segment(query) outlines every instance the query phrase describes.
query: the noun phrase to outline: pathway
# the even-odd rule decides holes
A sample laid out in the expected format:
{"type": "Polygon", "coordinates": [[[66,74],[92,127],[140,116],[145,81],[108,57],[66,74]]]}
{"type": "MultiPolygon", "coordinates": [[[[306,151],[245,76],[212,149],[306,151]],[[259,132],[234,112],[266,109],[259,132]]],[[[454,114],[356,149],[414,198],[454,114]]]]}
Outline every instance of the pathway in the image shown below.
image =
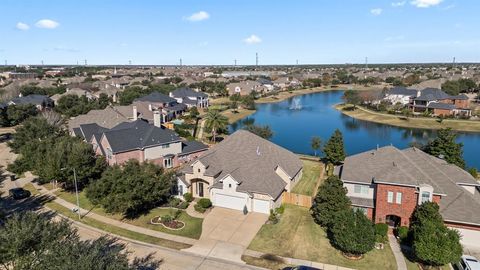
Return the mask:
{"type": "Polygon", "coordinates": [[[205,119],[201,119],[201,121],[198,133],[197,140],[202,141],[203,134],[204,130],[205,123],[206,123],[205,119]]]}
{"type": "MultiPolygon", "coordinates": [[[[147,235],[158,238],[160,238],[191,245],[195,244],[198,240],[189,238],[165,233],[141,227],[133,225],[110,218],[97,214],[82,208],[80,208],[80,212],[82,215],[82,217],[88,217],[104,223],[108,224],[124,229],[147,235]]],[[[54,202],[59,204],[69,209],[76,208],[76,205],[55,196],[54,202]]],[[[50,191],[39,185],[35,183],[32,183],[34,186],[42,195],[45,194],[54,195],[50,191]]]]}
{"type": "Polygon", "coordinates": [[[405,258],[401,250],[401,248],[396,239],[394,235],[390,234],[388,236],[389,240],[389,244],[395,257],[395,258],[397,265],[397,269],[400,270],[407,270],[407,267],[406,263],[405,258]]]}

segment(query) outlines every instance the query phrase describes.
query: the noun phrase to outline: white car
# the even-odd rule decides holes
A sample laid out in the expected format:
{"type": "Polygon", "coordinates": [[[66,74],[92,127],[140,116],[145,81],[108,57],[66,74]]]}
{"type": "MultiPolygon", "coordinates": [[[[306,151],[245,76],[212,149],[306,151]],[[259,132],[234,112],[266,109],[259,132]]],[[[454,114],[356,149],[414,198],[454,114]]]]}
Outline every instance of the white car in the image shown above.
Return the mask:
{"type": "Polygon", "coordinates": [[[456,265],[459,270],[480,270],[480,261],[474,257],[473,256],[463,255],[461,258],[460,262],[456,263],[458,264],[456,265]]]}

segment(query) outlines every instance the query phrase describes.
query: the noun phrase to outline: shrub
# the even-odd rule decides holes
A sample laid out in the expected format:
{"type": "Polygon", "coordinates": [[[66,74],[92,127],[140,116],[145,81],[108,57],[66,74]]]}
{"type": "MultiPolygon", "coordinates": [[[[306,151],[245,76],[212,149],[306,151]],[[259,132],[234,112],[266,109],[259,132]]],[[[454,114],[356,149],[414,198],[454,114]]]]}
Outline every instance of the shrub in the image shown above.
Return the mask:
{"type": "Polygon", "coordinates": [[[182,210],[179,210],[179,209],[175,211],[173,215],[173,219],[176,220],[179,218],[182,213],[182,210]]]}
{"type": "Polygon", "coordinates": [[[193,195],[190,193],[186,193],[183,195],[183,199],[184,198],[186,202],[192,202],[193,200],[193,195]]]}
{"type": "Polygon", "coordinates": [[[197,205],[199,205],[201,207],[206,209],[211,207],[212,205],[212,204],[210,200],[206,198],[204,198],[200,199],[197,203],[197,205]]]}
{"type": "Polygon", "coordinates": [[[176,207],[180,209],[184,209],[188,208],[189,204],[189,202],[185,201],[182,202],[176,207]]]}
{"type": "Polygon", "coordinates": [[[167,223],[172,222],[170,221],[174,221],[173,220],[172,216],[168,215],[165,215],[161,217],[161,221],[167,223]]]}
{"type": "Polygon", "coordinates": [[[283,214],[285,210],[285,206],[282,204],[280,207],[276,208],[276,213],[281,214],[283,214]]]}
{"type": "Polygon", "coordinates": [[[173,207],[177,207],[181,202],[181,200],[179,198],[173,197],[171,198],[170,199],[168,203],[168,206],[173,207]]]}
{"type": "Polygon", "coordinates": [[[387,236],[388,230],[388,225],[384,223],[377,223],[379,224],[375,224],[375,231],[376,235],[385,236],[387,236]]]}
{"type": "Polygon", "coordinates": [[[194,207],[195,211],[200,212],[198,213],[203,213],[207,210],[206,209],[202,207],[198,204],[195,204],[194,207]]]}
{"type": "Polygon", "coordinates": [[[334,246],[343,252],[350,255],[362,255],[373,249],[375,244],[375,230],[371,221],[361,212],[349,209],[340,212],[335,217],[335,219],[329,231],[331,240],[334,246]]]}
{"type": "Polygon", "coordinates": [[[268,220],[268,221],[273,224],[277,224],[279,220],[277,215],[271,208],[270,213],[268,220]]]}
{"type": "Polygon", "coordinates": [[[396,228],[396,234],[398,238],[399,238],[402,243],[404,243],[408,242],[409,236],[409,231],[408,227],[404,226],[403,226],[396,228]]]}

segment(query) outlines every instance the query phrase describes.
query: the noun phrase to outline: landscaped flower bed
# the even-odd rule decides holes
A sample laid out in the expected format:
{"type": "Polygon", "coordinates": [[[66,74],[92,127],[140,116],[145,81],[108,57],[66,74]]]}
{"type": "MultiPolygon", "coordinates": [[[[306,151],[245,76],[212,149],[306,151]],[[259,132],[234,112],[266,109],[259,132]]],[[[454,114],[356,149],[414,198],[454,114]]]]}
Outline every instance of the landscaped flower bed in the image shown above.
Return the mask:
{"type": "Polygon", "coordinates": [[[162,217],[158,216],[155,217],[151,219],[151,224],[160,225],[161,225],[168,229],[175,230],[180,230],[184,228],[185,227],[185,223],[181,221],[172,219],[163,220],[162,222],[162,217]]]}

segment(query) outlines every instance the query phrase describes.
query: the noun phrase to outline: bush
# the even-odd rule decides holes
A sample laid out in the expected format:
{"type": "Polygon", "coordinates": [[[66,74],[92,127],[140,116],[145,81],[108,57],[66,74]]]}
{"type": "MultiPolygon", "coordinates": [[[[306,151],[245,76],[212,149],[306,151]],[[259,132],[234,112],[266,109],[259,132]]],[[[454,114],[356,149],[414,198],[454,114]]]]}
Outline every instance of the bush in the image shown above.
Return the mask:
{"type": "Polygon", "coordinates": [[[277,224],[279,220],[277,215],[274,210],[272,210],[271,208],[270,213],[268,220],[271,224],[277,224]]]}
{"type": "Polygon", "coordinates": [[[384,223],[377,223],[379,224],[375,224],[375,231],[376,235],[385,236],[387,236],[388,230],[388,225],[384,223]]]}
{"type": "Polygon", "coordinates": [[[276,213],[279,214],[283,214],[285,210],[285,206],[282,204],[280,207],[276,208],[276,213]]]}
{"type": "Polygon", "coordinates": [[[376,238],[375,235],[375,230],[372,223],[363,213],[349,209],[339,212],[335,217],[332,227],[329,229],[330,239],[333,244],[336,248],[349,255],[354,255],[358,256],[366,253],[374,248],[376,238]]]}
{"type": "Polygon", "coordinates": [[[201,207],[206,209],[211,207],[212,205],[212,204],[210,200],[206,198],[204,198],[200,199],[197,203],[197,205],[199,205],[201,207]]]}
{"type": "Polygon", "coordinates": [[[173,222],[173,217],[169,215],[165,215],[161,217],[161,221],[167,223],[171,222],[172,220],[173,222]]]}
{"type": "Polygon", "coordinates": [[[177,207],[181,202],[181,200],[179,198],[173,197],[169,200],[168,205],[168,206],[173,207],[177,207]]]}
{"type": "Polygon", "coordinates": [[[193,200],[193,195],[190,193],[186,193],[183,195],[183,199],[184,198],[186,202],[192,202],[193,200]]]}
{"type": "Polygon", "coordinates": [[[206,209],[202,207],[198,204],[198,203],[194,205],[195,212],[196,211],[200,213],[204,213],[206,210],[206,209]]]}
{"type": "Polygon", "coordinates": [[[398,238],[399,238],[402,243],[406,243],[408,241],[409,237],[409,231],[408,227],[404,226],[403,226],[396,228],[396,234],[398,238]]]}
{"type": "Polygon", "coordinates": [[[185,201],[182,202],[176,207],[180,209],[184,209],[188,208],[189,204],[189,202],[185,201]]]}

